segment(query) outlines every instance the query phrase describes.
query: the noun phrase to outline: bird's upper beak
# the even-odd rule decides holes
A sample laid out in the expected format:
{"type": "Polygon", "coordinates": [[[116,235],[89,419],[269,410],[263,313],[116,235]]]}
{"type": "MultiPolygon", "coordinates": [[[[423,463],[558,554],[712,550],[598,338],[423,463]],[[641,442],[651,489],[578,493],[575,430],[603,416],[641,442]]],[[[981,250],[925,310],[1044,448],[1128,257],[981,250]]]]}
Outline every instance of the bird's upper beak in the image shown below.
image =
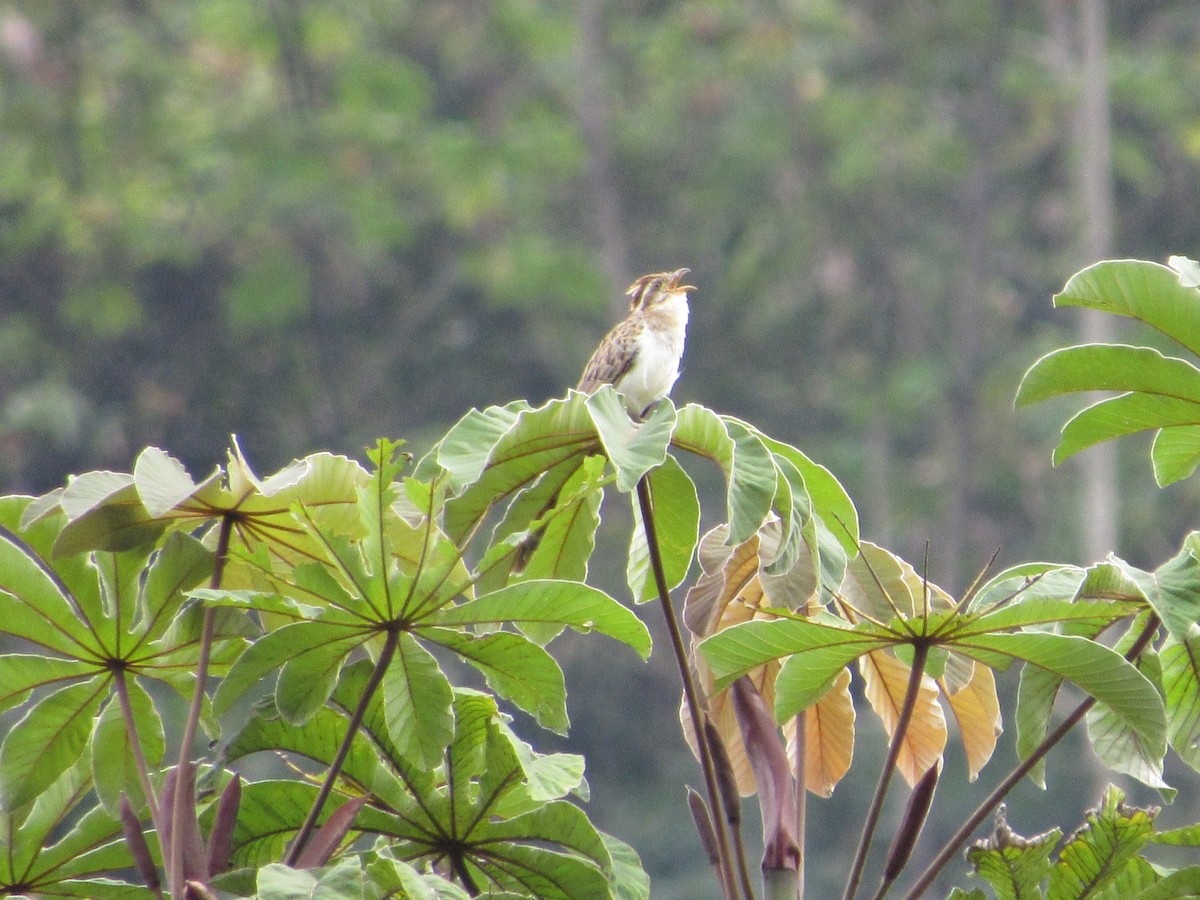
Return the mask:
{"type": "Polygon", "coordinates": [[[684,275],[691,271],[687,268],[681,268],[674,271],[671,276],[668,283],[668,288],[674,292],[683,292],[696,290],[695,286],[680,283],[684,275]]]}

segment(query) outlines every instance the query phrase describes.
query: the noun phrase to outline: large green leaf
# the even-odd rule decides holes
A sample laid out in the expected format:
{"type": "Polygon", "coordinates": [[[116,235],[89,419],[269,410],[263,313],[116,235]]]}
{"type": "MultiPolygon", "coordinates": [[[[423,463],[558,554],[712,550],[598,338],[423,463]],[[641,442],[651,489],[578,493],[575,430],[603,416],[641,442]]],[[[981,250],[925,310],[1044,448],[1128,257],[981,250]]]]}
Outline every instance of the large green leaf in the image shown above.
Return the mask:
{"type": "MultiPolygon", "coordinates": [[[[1129,614],[1132,604],[1145,603],[1145,592],[1123,567],[1113,562],[1095,564],[1086,570],[1077,567],[1031,564],[1002,573],[982,590],[973,608],[989,610],[964,626],[960,633],[968,634],[983,629],[999,630],[1010,627],[1045,628],[1094,639],[1115,617],[1129,614]],[[1005,605],[1002,600],[1019,598],[1005,605]]],[[[1025,666],[1020,673],[1015,717],[1018,755],[1025,760],[1047,735],[1055,702],[1063,680],[1060,675],[1035,666],[1025,666]]],[[[1029,778],[1044,788],[1045,758],[1030,769],[1029,778]]]]}
{"type": "Polygon", "coordinates": [[[557,662],[545,650],[522,635],[503,631],[480,635],[462,631],[429,628],[422,631],[424,641],[447,647],[482,673],[493,690],[531,715],[544,727],[565,735],[568,727],[565,682],[557,662]]]}
{"type": "MultiPolygon", "coordinates": [[[[690,568],[699,534],[700,506],[695,486],[674,457],[668,457],[662,465],[650,472],[648,477],[656,535],[668,589],[673,589],[683,582],[690,568]]],[[[651,567],[649,551],[639,503],[636,497],[632,499],[634,522],[626,568],[626,577],[635,601],[641,603],[657,597],[658,593],[651,567]]]]}
{"type": "Polygon", "coordinates": [[[1164,427],[1158,431],[1152,444],[1151,457],[1156,482],[1161,488],[1184,479],[1190,477],[1200,464],[1200,426],[1194,425],[1164,427]]]}
{"type": "Polygon", "coordinates": [[[328,700],[337,682],[338,675],[349,652],[361,642],[357,640],[344,640],[318,646],[303,654],[291,657],[280,667],[275,689],[276,705],[282,717],[295,724],[303,724],[328,700]]]}
{"type": "Polygon", "coordinates": [[[1141,394],[1123,394],[1116,397],[1101,400],[1085,408],[1068,420],[1063,427],[1060,442],[1054,453],[1054,461],[1056,465],[1082,450],[1107,440],[1147,430],[1178,426],[1191,426],[1200,424],[1200,403],[1169,397],[1141,394]]]}
{"type": "Polygon", "coordinates": [[[1027,405],[1066,393],[1097,390],[1102,391],[1133,392],[1168,397],[1200,403],[1200,369],[1183,359],[1165,356],[1153,348],[1114,344],[1091,344],[1064,348],[1051,352],[1037,361],[1024,376],[1015,399],[1016,405],[1027,405]]]}
{"type": "MultiPolygon", "coordinates": [[[[18,637],[67,656],[95,652],[95,640],[67,597],[60,589],[61,580],[52,575],[48,563],[39,564],[39,560],[29,552],[33,548],[18,542],[16,538],[0,534],[0,614],[0,631],[18,637]]],[[[5,504],[5,511],[10,515],[18,515],[24,504],[17,505],[5,504]]],[[[94,571],[92,577],[92,596],[98,597],[94,571]]]]}
{"type": "MultiPolygon", "coordinates": [[[[602,480],[606,463],[602,456],[585,457],[580,465],[574,466],[570,476],[554,491],[552,504],[534,550],[520,574],[521,579],[558,579],[584,581],[587,575],[589,561],[595,546],[595,534],[600,521],[599,511],[603,493],[602,480]]],[[[507,515],[504,524],[511,525],[514,521],[507,515]]],[[[482,579],[478,588],[482,593],[485,587],[482,579]]]]}
{"type": "Polygon", "coordinates": [[[587,398],[586,404],[607,457],[617,471],[617,487],[622,492],[631,492],[645,474],[663,463],[676,421],[676,410],[669,400],[657,404],[646,421],[636,422],[631,419],[622,400],[612,385],[604,385],[587,398]]]}
{"type": "Polygon", "coordinates": [[[507,791],[498,799],[494,808],[497,815],[519,815],[545,802],[563,798],[573,793],[586,801],[589,787],[584,779],[585,761],[583,755],[563,753],[539,754],[528,744],[516,737],[504,721],[497,721],[497,726],[503,734],[504,741],[492,741],[488,747],[506,746],[523,773],[524,781],[519,791],[507,791]]]}
{"type": "Polygon", "coordinates": [[[1126,806],[1123,802],[1124,794],[1110,785],[1099,809],[1088,812],[1086,825],[1074,833],[1060,852],[1060,862],[1051,870],[1046,900],[1073,900],[1094,895],[1121,875],[1125,866],[1148,841],[1154,830],[1154,812],[1126,806]]]}
{"type": "Polygon", "coordinates": [[[547,803],[538,809],[514,818],[481,824],[474,837],[478,841],[511,842],[515,847],[525,842],[536,843],[551,843],[568,850],[588,860],[603,872],[611,869],[611,860],[603,840],[584,812],[576,805],[563,799],[547,803]]]}
{"type": "Polygon", "coordinates": [[[774,456],[777,476],[775,497],[773,505],[779,520],[779,539],[774,557],[767,557],[766,574],[777,575],[793,570],[802,550],[807,549],[810,555],[819,562],[820,549],[816,534],[816,524],[812,512],[812,507],[802,475],[795,465],[785,458],[774,456]]]}
{"type": "Polygon", "coordinates": [[[1077,600],[1038,596],[1030,596],[969,621],[954,629],[955,638],[1017,628],[1045,627],[1063,623],[1106,623],[1129,615],[1139,609],[1133,598],[1102,601],[1077,600]]]}
{"type": "Polygon", "coordinates": [[[786,460],[800,472],[814,514],[822,518],[848,556],[852,557],[858,553],[859,527],[857,511],[848,493],[834,475],[825,467],[815,462],[794,446],[767,436],[754,430],[773,455],[786,460]]]}
{"type": "Polygon", "coordinates": [[[973,613],[985,611],[999,603],[1007,603],[1018,597],[1049,597],[1070,598],[1075,596],[1085,574],[1084,568],[1045,562],[1036,562],[1017,565],[998,573],[978,588],[967,605],[967,611],[973,613]]]}
{"type": "Polygon", "coordinates": [[[1200,636],[1190,636],[1182,642],[1168,634],[1159,653],[1166,711],[1168,740],[1181,759],[1194,769],[1200,770],[1200,636]]]}
{"type": "Polygon", "coordinates": [[[92,675],[95,669],[82,661],[29,654],[9,654],[0,657],[0,712],[25,701],[33,689],[92,675]]]}
{"type": "Polygon", "coordinates": [[[164,634],[187,599],[187,592],[208,579],[215,565],[215,554],[194,538],[182,532],[173,532],[163,543],[147,571],[136,628],[144,636],[143,641],[154,641],[164,634]]]}
{"type": "MultiPolygon", "coordinates": [[[[1169,801],[1178,793],[1163,780],[1163,763],[1167,742],[1166,735],[1161,744],[1151,744],[1118,717],[1111,708],[1098,704],[1088,711],[1086,719],[1087,733],[1093,749],[1104,764],[1114,771],[1126,774],[1159,791],[1169,801]]],[[[1162,673],[1157,653],[1151,648],[1144,649],[1133,663],[1154,684],[1162,684],[1162,673]]],[[[1137,617],[1112,649],[1127,657],[1133,644],[1143,633],[1147,624],[1148,612],[1137,617]]]]}
{"type": "Polygon", "coordinates": [[[343,654],[348,653],[353,643],[361,643],[364,637],[346,625],[306,621],[284,626],[257,639],[238,659],[221,683],[213,698],[213,713],[220,717],[250,687],[258,684],[271,673],[280,668],[290,660],[314,653],[325,659],[324,651],[331,646],[339,647],[343,654]]]}
{"type": "Polygon", "coordinates": [[[611,889],[613,900],[651,900],[650,880],[643,868],[641,860],[633,847],[601,831],[600,835],[612,860],[611,889]]]}
{"type": "Polygon", "coordinates": [[[850,663],[864,654],[881,646],[879,642],[870,643],[863,641],[828,644],[799,652],[786,659],[776,677],[774,713],[778,722],[785,722],[820,700],[832,685],[838,674],[850,663]]]}
{"type": "Polygon", "coordinates": [[[567,399],[550,401],[541,407],[520,412],[513,424],[492,447],[486,466],[475,480],[446,504],[444,524],[448,534],[457,542],[469,535],[496,501],[531,483],[543,472],[573,456],[590,454],[599,446],[599,439],[586,405],[586,396],[572,391],[567,399]]]}
{"type": "Polygon", "coordinates": [[[0,817],[0,842],[6,849],[0,856],[0,869],[7,878],[19,878],[21,872],[27,869],[50,841],[52,833],[60,829],[66,819],[78,816],[83,808],[82,802],[92,789],[91,766],[86,758],[81,757],[38,795],[37,799],[29,806],[23,817],[6,816],[0,817]]]}
{"type": "Polygon", "coordinates": [[[440,760],[453,734],[452,689],[434,657],[409,634],[401,633],[394,657],[385,674],[382,683],[384,707],[390,732],[399,753],[419,765],[433,768],[440,760]]]}
{"type": "Polygon", "coordinates": [[[959,639],[954,642],[954,649],[997,669],[1004,669],[1013,659],[1020,659],[1052,672],[1076,684],[1103,704],[1109,706],[1123,724],[1131,728],[1150,746],[1161,746],[1165,740],[1166,725],[1162,699],[1150,681],[1118,653],[1105,646],[1082,637],[1038,632],[1023,632],[1018,634],[988,634],[959,639]]]}
{"type": "Polygon", "coordinates": [[[91,549],[121,551],[152,542],[167,528],[167,523],[153,518],[142,505],[132,476],[123,473],[105,472],[92,472],[72,477],[60,495],[59,505],[69,522],[58,535],[54,550],[56,556],[67,556],[91,549]]]}
{"type": "Polygon", "coordinates": [[[316,869],[297,869],[278,863],[267,865],[257,871],[257,897],[261,900],[359,900],[366,896],[361,862],[357,856],[348,856],[327,867],[316,869]]]}
{"type": "MultiPolygon", "coordinates": [[[[439,465],[450,473],[452,489],[457,490],[475,481],[487,466],[488,459],[496,443],[516,422],[519,415],[532,409],[526,401],[518,400],[503,406],[493,406],[482,410],[472,409],[446,433],[430,456],[439,465]]],[[[416,470],[416,477],[430,479],[433,475],[430,464],[423,460],[416,470]]]]}
{"type": "Polygon", "coordinates": [[[532,632],[537,631],[536,637],[544,636],[546,628],[556,635],[565,625],[581,631],[597,631],[630,646],[644,658],[648,657],[652,644],[649,632],[636,615],[602,591],[578,582],[532,580],[515,584],[465,603],[442,609],[432,621],[438,625],[493,625],[512,623],[532,632]]]}
{"type": "Polygon", "coordinates": [[[1165,266],[1141,260],[1111,260],[1097,263],[1076,273],[1053,299],[1056,306],[1078,306],[1138,319],[1175,340],[1196,355],[1200,356],[1200,290],[1182,285],[1177,272],[1165,266]]]}
{"type": "Polygon", "coordinates": [[[48,695],[27,710],[24,715],[9,731],[0,744],[0,808],[11,813],[35,798],[78,760],[86,745],[93,726],[93,719],[107,690],[103,677],[96,676],[85,682],[64,687],[48,695]]]}
{"type": "MultiPolygon", "coordinates": [[[[1055,673],[1035,666],[1027,666],[1022,669],[1018,683],[1017,701],[1015,714],[1017,755],[1023,760],[1027,759],[1038,747],[1047,735],[1056,699],[1059,693],[1063,679],[1055,673]]],[[[1045,777],[1046,761],[1043,756],[1030,771],[1028,776],[1035,784],[1044,789],[1046,785],[1045,777]]]]}
{"type": "Polygon", "coordinates": [[[149,516],[157,518],[162,517],[175,510],[187,501],[195,498],[203,502],[219,503],[221,469],[216,470],[198,485],[182,464],[164,451],[155,447],[148,447],[140,453],[135,463],[133,477],[138,496],[149,516]]]}
{"type": "Polygon", "coordinates": [[[678,410],[677,424],[671,442],[678,448],[712,459],[721,468],[725,476],[727,495],[727,521],[730,527],[729,544],[740,544],[755,533],[769,514],[775,496],[777,473],[771,454],[761,439],[736,420],[729,420],[702,406],[690,404],[678,410]]]}
{"type": "MultiPolygon", "coordinates": [[[[137,763],[118,697],[114,696],[106,704],[97,721],[91,736],[90,753],[96,792],[105,809],[115,818],[120,816],[120,798],[124,793],[135,811],[142,810],[145,800],[137,769],[137,763]]],[[[153,771],[161,765],[165,751],[165,736],[162,722],[149,696],[134,679],[128,677],[125,681],[137,741],[147,765],[153,771]]]]}
{"type": "Polygon", "coordinates": [[[889,645],[891,640],[851,629],[798,618],[782,618],[747,622],[723,630],[700,643],[699,647],[715,677],[718,688],[724,687],[747,671],[770,661],[794,655],[803,661],[796,664],[789,678],[794,680],[788,687],[788,706],[822,687],[846,664],[861,654],[889,645]]]}
{"type": "MultiPolygon", "coordinates": [[[[0,521],[15,542],[29,557],[28,561],[36,565],[53,578],[57,589],[68,599],[77,618],[98,621],[110,614],[92,557],[86,554],[77,554],[65,557],[55,551],[66,517],[58,507],[53,507],[34,517],[26,524],[28,512],[40,503],[23,497],[2,497],[0,501],[0,521]]],[[[55,620],[56,627],[63,628],[65,623],[55,620]]],[[[82,622],[75,622],[82,628],[87,628],[82,622]]],[[[32,600],[32,596],[22,598],[32,600]]]]}
{"type": "Polygon", "coordinates": [[[1185,541],[1184,549],[1149,575],[1126,565],[1126,569],[1142,588],[1149,603],[1170,633],[1178,640],[1185,640],[1194,634],[1195,623],[1200,622],[1200,559],[1195,555],[1200,548],[1200,533],[1193,532],[1185,541]]]}

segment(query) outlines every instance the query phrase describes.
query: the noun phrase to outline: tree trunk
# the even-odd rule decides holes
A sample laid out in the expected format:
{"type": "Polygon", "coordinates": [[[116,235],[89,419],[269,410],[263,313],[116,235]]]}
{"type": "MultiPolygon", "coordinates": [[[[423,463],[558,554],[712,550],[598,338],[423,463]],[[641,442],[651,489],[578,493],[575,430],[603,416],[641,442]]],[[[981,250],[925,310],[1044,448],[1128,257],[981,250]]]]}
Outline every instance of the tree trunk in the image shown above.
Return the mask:
{"type": "MultiPolygon", "coordinates": [[[[1076,158],[1075,175],[1082,225],[1080,240],[1081,254],[1088,263],[1104,258],[1112,253],[1114,216],[1106,38],[1105,0],[1081,0],[1079,29],[1081,41],[1081,57],[1079,69],[1079,93],[1074,120],[1076,158]]],[[[1081,526],[1082,548],[1087,561],[1099,560],[1118,548],[1119,526],[1116,446],[1110,442],[1091,449],[1083,459],[1085,485],[1081,526]]],[[[1112,316],[1093,310],[1085,310],[1082,315],[1080,334],[1084,342],[1111,342],[1115,336],[1112,316]]]]}

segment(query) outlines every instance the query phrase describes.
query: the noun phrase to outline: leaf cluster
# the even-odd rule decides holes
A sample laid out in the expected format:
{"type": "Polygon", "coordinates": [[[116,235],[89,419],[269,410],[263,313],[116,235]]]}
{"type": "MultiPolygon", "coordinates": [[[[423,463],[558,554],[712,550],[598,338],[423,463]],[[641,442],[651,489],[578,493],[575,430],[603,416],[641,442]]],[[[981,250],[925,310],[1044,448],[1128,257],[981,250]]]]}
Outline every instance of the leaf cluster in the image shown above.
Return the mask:
{"type": "MultiPolygon", "coordinates": [[[[1158,846],[1199,847],[1200,833],[1194,825],[1160,832],[1155,825],[1159,809],[1126,806],[1124,792],[1110,785],[1098,807],[1087,814],[1085,823],[1064,841],[1060,828],[1026,838],[1010,829],[1003,808],[998,811],[992,836],[976,842],[966,854],[973,873],[988,883],[998,898],[1039,897],[1048,900],[1077,900],[1084,897],[1104,900],[1157,900],[1194,896],[1200,888],[1200,868],[1194,866],[1165,874],[1142,855],[1145,850],[1158,846]]],[[[949,896],[955,900],[983,899],[983,892],[957,889],[949,896]]]]}
{"type": "MultiPolygon", "coordinates": [[[[732,532],[752,536],[770,515],[782,533],[776,563],[823,554],[841,566],[854,544],[854,507],[828,471],[745,424],[697,406],[660,405],[645,423],[630,423],[619,396],[608,387],[591,397],[575,394],[535,409],[522,402],[470,413],[407,475],[409,458],[396,443],[382,442],[369,453],[369,468],[334,454],[315,454],[259,479],[234,442],[225,465],[199,481],[157,447],[142,452],[131,473],[86,472],[45,497],[4,499],[0,567],[1,629],[29,650],[2,656],[4,703],[17,717],[0,746],[0,804],[10,828],[6,890],[93,891],[91,870],[36,866],[59,819],[39,811],[47,795],[71,791],[61,812],[92,827],[106,855],[105,875],[136,866],[153,894],[165,869],[167,889],[257,891],[279,875],[273,861],[306,868],[339,858],[330,878],[353,877],[376,886],[437,876],[470,893],[485,889],[540,897],[644,895],[645,878],[632,850],[596,830],[570,796],[588,795],[580,757],[536,752],[513,733],[504,705],[559,733],[568,729],[563,674],[545,646],[566,628],[608,635],[647,656],[650,634],[631,610],[584,582],[605,487],[627,492],[647,478],[661,543],[654,546],[673,586],[687,577],[700,521],[695,487],[669,451],[673,446],[715,461],[725,475],[732,532]],[[218,742],[220,754],[194,771],[186,728],[180,766],[170,766],[164,722],[191,695],[196,725],[218,742]],[[241,783],[232,773],[248,755],[278,753],[291,762],[287,777],[241,783]],[[850,537],[818,544],[818,505],[847,524],[850,537]],[[451,681],[451,658],[475,670],[487,694],[451,681]],[[358,848],[355,874],[347,876],[340,848],[358,848]]],[[[628,581],[636,601],[655,595],[644,528],[631,541],[628,581]]]]}

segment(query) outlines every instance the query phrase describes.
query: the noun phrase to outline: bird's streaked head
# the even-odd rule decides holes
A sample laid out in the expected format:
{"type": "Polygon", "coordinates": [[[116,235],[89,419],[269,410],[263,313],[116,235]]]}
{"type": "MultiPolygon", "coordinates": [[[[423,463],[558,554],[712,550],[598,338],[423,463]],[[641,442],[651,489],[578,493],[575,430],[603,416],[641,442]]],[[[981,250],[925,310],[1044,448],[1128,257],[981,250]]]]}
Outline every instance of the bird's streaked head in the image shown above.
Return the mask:
{"type": "Polygon", "coordinates": [[[633,282],[626,294],[631,297],[630,304],[631,309],[647,309],[674,296],[695,290],[694,286],[679,283],[690,270],[685,267],[672,271],[644,275],[633,282]]]}

